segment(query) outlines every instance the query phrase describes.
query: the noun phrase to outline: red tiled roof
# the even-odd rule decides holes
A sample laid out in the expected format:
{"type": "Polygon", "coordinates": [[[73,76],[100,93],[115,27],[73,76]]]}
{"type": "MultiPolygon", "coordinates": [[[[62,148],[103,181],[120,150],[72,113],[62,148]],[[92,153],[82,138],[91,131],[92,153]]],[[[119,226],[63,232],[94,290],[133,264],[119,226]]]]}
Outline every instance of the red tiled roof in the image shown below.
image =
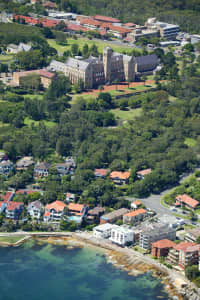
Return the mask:
{"type": "Polygon", "coordinates": [[[133,202],[137,205],[141,205],[143,203],[141,201],[137,200],[133,202]]]}
{"type": "Polygon", "coordinates": [[[67,23],[67,28],[68,30],[77,31],[81,31],[85,32],[89,30],[89,29],[83,27],[79,25],[70,23],[67,23]]]}
{"type": "Polygon", "coordinates": [[[162,239],[164,240],[160,240],[156,242],[152,243],[152,247],[161,248],[159,249],[166,248],[173,248],[177,245],[175,243],[167,239],[162,239]]]}
{"type": "Polygon", "coordinates": [[[40,76],[46,77],[51,79],[52,78],[56,75],[55,74],[44,69],[43,69],[41,70],[40,71],[40,76]]]}
{"type": "Polygon", "coordinates": [[[9,202],[8,202],[7,206],[7,210],[12,210],[19,209],[22,204],[23,206],[23,203],[21,202],[15,202],[11,201],[9,202]]]}
{"type": "Polygon", "coordinates": [[[44,7],[54,8],[58,7],[56,5],[56,3],[49,1],[48,1],[44,3],[43,4],[44,7]]]}
{"type": "Polygon", "coordinates": [[[138,209],[127,213],[123,216],[134,217],[141,214],[145,214],[147,211],[145,209],[141,208],[142,209],[138,209]]]}
{"type": "Polygon", "coordinates": [[[196,200],[185,194],[183,195],[178,195],[176,198],[177,202],[179,201],[184,203],[188,205],[193,208],[196,208],[199,204],[200,203],[196,200]]]}
{"type": "Polygon", "coordinates": [[[115,23],[119,23],[122,22],[118,19],[110,17],[98,15],[97,15],[93,17],[95,18],[93,19],[105,22],[115,23]]]}
{"type": "Polygon", "coordinates": [[[48,211],[44,213],[44,216],[50,216],[50,211],[49,213],[48,211]]]}
{"type": "Polygon", "coordinates": [[[80,24],[83,25],[83,24],[88,25],[86,24],[90,25],[99,26],[101,25],[101,22],[98,21],[93,19],[87,18],[83,18],[80,20],[80,24]]]}
{"type": "Polygon", "coordinates": [[[55,209],[57,211],[63,211],[66,206],[66,204],[61,201],[55,200],[57,201],[55,201],[51,203],[46,205],[45,210],[55,209]]]}
{"type": "Polygon", "coordinates": [[[107,169],[95,169],[94,173],[95,175],[106,176],[106,175],[108,171],[107,169]]]}
{"type": "Polygon", "coordinates": [[[81,212],[84,207],[84,205],[76,203],[71,203],[68,205],[68,209],[74,211],[81,212]]]}
{"type": "Polygon", "coordinates": [[[45,70],[45,69],[42,69],[38,70],[32,70],[20,72],[15,72],[16,75],[17,73],[18,77],[23,77],[28,76],[32,74],[37,74],[41,76],[42,77],[46,77],[51,79],[56,75],[53,73],[45,70]]]}
{"type": "Polygon", "coordinates": [[[129,27],[133,27],[137,25],[131,22],[127,22],[129,23],[125,23],[124,26],[129,27]]]}
{"type": "Polygon", "coordinates": [[[111,25],[110,27],[109,25],[109,30],[115,31],[121,33],[127,33],[131,32],[131,29],[127,29],[119,26],[115,26],[111,25]]]}
{"type": "Polygon", "coordinates": [[[12,192],[7,192],[6,194],[1,196],[2,199],[3,197],[3,202],[6,203],[8,202],[13,194],[12,192]]]}
{"type": "Polygon", "coordinates": [[[110,178],[113,179],[118,178],[123,180],[127,180],[130,176],[130,172],[123,172],[117,171],[113,171],[112,173],[111,171],[110,178]]]}
{"type": "Polygon", "coordinates": [[[178,251],[180,251],[180,250],[185,252],[188,247],[194,246],[197,245],[193,242],[182,242],[176,245],[175,246],[174,248],[178,251]]]}
{"type": "Polygon", "coordinates": [[[138,175],[140,175],[144,176],[150,174],[151,174],[152,170],[151,168],[143,170],[137,172],[138,175]]]}

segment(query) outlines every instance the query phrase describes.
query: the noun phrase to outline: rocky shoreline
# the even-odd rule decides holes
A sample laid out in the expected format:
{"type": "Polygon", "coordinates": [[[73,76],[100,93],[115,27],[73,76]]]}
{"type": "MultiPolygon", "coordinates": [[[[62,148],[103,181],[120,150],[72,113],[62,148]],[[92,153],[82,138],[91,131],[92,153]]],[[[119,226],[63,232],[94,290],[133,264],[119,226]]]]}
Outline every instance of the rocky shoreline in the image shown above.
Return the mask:
{"type": "Polygon", "coordinates": [[[80,233],[64,233],[66,234],[59,233],[58,235],[37,233],[27,235],[22,239],[16,243],[13,244],[9,243],[0,243],[0,246],[19,246],[28,239],[32,238],[36,239],[38,243],[49,243],[55,245],[59,245],[66,246],[66,249],[69,250],[75,248],[92,247],[99,251],[103,251],[103,253],[106,257],[108,263],[112,263],[116,267],[127,271],[129,275],[136,276],[147,272],[151,272],[153,276],[159,278],[164,285],[164,289],[169,295],[170,299],[177,300],[200,300],[200,289],[198,289],[181,274],[162,265],[160,263],[133,250],[128,248],[122,248],[118,246],[114,245],[106,240],[98,240],[93,238],[91,234],[82,232],[80,233]],[[178,286],[177,283],[178,279],[184,281],[187,285],[184,287],[178,286]]]}

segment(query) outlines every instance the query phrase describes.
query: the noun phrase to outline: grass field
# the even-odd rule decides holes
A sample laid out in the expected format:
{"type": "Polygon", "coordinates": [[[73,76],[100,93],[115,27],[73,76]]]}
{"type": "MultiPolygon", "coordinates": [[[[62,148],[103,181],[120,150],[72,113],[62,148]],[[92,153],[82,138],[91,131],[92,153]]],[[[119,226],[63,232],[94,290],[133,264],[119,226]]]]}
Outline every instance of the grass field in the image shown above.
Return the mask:
{"type": "MultiPolygon", "coordinates": [[[[123,52],[131,53],[132,49],[131,47],[131,49],[127,46],[121,46],[115,45],[112,43],[102,41],[90,40],[86,38],[80,38],[76,40],[72,39],[67,39],[67,45],[65,46],[60,45],[56,43],[56,41],[51,39],[47,40],[50,46],[54,48],[59,52],[63,52],[67,50],[71,50],[71,45],[75,43],[75,44],[79,44],[78,45],[81,50],[83,46],[86,42],[90,48],[92,46],[90,45],[96,44],[97,47],[99,52],[102,53],[104,48],[109,46],[110,47],[115,51],[122,53],[123,52]]],[[[140,52],[142,51],[137,49],[136,51],[140,52]]]]}
{"type": "MultiPolygon", "coordinates": [[[[36,121],[31,119],[27,117],[26,117],[24,121],[24,124],[28,126],[32,126],[31,125],[33,122],[34,126],[38,126],[39,125],[40,121],[36,121]]],[[[45,122],[43,123],[48,127],[52,127],[56,124],[55,123],[51,121],[47,121],[43,120],[41,122],[45,122]]]]}
{"type": "Polygon", "coordinates": [[[22,235],[20,236],[0,236],[0,242],[11,243],[15,243],[22,239],[23,238],[25,237],[22,235]]]}
{"type": "Polygon", "coordinates": [[[113,109],[109,111],[112,112],[115,116],[117,119],[121,119],[123,121],[133,120],[135,117],[139,117],[141,115],[142,109],[143,108],[138,108],[134,109],[130,109],[126,111],[123,111],[119,109],[113,109]]]}

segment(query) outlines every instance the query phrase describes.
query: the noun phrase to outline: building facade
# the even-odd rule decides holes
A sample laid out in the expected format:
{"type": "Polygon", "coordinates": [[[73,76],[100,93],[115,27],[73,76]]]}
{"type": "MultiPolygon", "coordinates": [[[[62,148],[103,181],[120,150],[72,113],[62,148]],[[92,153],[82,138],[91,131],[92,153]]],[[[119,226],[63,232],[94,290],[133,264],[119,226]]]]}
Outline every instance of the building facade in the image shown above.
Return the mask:
{"type": "Polygon", "coordinates": [[[158,59],[156,55],[150,55],[138,57],[130,56],[114,52],[110,47],[105,47],[103,53],[103,58],[92,57],[92,56],[84,60],[69,57],[65,63],[53,60],[50,64],[48,68],[50,71],[59,72],[63,72],[70,80],[74,84],[80,81],[84,83],[85,88],[90,88],[97,87],[105,83],[110,84],[116,80],[121,81],[126,81],[130,82],[135,81],[137,74],[144,73],[151,73],[156,68],[158,63],[158,59]]]}
{"type": "Polygon", "coordinates": [[[112,242],[121,246],[126,246],[124,245],[132,244],[134,241],[134,231],[130,229],[121,226],[117,226],[117,227],[112,228],[111,232],[111,236],[110,239],[112,242]]]}

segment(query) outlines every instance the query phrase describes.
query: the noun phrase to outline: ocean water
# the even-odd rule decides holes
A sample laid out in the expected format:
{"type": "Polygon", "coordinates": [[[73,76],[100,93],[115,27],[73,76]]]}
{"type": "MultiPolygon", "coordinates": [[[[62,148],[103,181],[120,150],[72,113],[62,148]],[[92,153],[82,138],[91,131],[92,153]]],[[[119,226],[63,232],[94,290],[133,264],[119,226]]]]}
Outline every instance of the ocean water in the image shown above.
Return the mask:
{"type": "Polygon", "coordinates": [[[145,300],[168,299],[167,294],[163,291],[163,287],[159,280],[154,278],[150,274],[135,276],[130,276],[124,271],[117,269],[112,264],[107,263],[103,253],[97,251],[89,248],[67,250],[65,246],[56,246],[49,244],[43,244],[41,245],[34,241],[30,241],[19,247],[15,248],[0,248],[0,300],[97,300],[145,300]]]}

